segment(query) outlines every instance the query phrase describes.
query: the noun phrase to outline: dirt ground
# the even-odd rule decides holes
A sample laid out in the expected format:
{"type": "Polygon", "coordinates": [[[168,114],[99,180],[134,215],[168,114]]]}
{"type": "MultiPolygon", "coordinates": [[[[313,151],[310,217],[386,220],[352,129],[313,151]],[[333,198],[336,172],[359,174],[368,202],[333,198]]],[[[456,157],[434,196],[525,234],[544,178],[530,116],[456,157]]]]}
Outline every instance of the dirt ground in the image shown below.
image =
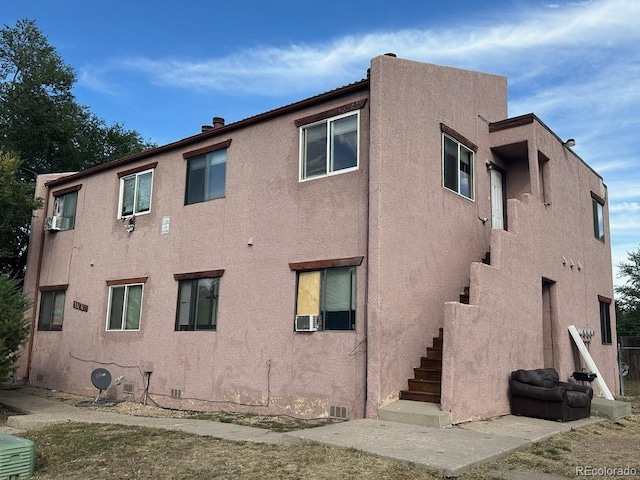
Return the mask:
{"type": "MultiPolygon", "coordinates": [[[[442,478],[439,474],[353,450],[306,444],[293,446],[265,445],[219,440],[176,432],[110,425],[62,424],[23,434],[37,443],[36,479],[152,479],[156,480],[228,478],[241,479],[410,479],[431,480],[442,478]]],[[[632,468],[640,475],[640,397],[626,397],[626,401],[632,401],[632,415],[623,419],[606,421],[560,434],[495,462],[483,465],[463,475],[460,480],[494,479],[507,472],[519,479],[525,472],[545,473],[567,478],[580,478],[580,468],[632,468]]],[[[148,416],[198,416],[198,413],[160,409],[156,407],[124,402],[107,408],[120,413],[148,416]]],[[[273,429],[274,417],[258,418],[221,412],[217,414],[207,414],[211,420],[249,424],[273,429]]],[[[84,397],[39,389],[29,392],[73,404],[89,400],[84,397]]],[[[303,428],[286,417],[276,421],[285,428],[303,428]]],[[[590,477],[616,479],[636,478],[617,474],[590,477]]],[[[0,426],[11,412],[0,408],[0,426]]]]}

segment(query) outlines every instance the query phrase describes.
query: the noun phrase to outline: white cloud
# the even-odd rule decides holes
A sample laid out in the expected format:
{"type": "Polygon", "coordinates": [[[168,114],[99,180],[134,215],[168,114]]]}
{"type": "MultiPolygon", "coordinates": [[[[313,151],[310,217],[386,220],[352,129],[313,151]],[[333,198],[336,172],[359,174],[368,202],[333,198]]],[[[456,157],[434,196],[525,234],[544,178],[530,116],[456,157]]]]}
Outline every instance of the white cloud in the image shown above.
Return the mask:
{"type": "MultiPolygon", "coordinates": [[[[320,44],[295,44],[284,46],[262,46],[244,50],[230,56],[192,61],[177,59],[132,57],[113,61],[103,70],[108,75],[121,71],[137,72],[147,76],[152,83],[171,87],[198,88],[230,93],[277,95],[294,91],[313,91],[319,88],[334,87],[343,82],[350,82],[363,77],[370,58],[385,52],[392,51],[405,58],[476,69],[486,69],[513,76],[515,81],[544,74],[577,76],[572,83],[578,84],[582,69],[594,60],[594,51],[611,50],[607,55],[624,55],[624,48],[635,48],[640,37],[640,29],[629,27],[629,18],[640,18],[640,2],[633,0],[606,0],[553,9],[525,11],[519,18],[505,18],[502,23],[461,30],[455,27],[450,29],[404,30],[393,32],[377,32],[359,36],[346,36],[320,44]]],[[[88,78],[95,78],[87,71],[88,78]]]]}
{"type": "Polygon", "coordinates": [[[624,202],[617,204],[611,204],[609,208],[610,213],[640,213],[640,203],[636,202],[624,202]]]}

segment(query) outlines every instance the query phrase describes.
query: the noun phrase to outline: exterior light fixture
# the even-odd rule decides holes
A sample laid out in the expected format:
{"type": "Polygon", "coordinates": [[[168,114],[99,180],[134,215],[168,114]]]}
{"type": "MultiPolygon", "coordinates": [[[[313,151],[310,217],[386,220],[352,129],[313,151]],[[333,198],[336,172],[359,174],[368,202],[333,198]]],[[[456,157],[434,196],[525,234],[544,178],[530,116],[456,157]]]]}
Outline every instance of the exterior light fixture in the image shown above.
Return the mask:
{"type": "Polygon", "coordinates": [[[576,144],[576,143],[575,139],[571,138],[563,142],[563,146],[565,146],[571,148],[575,146],[576,144]]]}

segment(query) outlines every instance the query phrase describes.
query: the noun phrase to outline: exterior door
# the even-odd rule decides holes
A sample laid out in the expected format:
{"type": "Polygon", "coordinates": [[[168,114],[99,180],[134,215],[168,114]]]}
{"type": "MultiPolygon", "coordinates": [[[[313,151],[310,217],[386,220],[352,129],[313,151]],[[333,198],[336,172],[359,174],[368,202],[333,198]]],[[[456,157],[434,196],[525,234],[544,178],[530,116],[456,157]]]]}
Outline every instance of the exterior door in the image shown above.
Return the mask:
{"type": "Polygon", "coordinates": [[[492,228],[499,229],[505,229],[506,225],[505,208],[505,174],[502,170],[498,169],[494,166],[490,171],[491,177],[491,206],[492,228]]]}

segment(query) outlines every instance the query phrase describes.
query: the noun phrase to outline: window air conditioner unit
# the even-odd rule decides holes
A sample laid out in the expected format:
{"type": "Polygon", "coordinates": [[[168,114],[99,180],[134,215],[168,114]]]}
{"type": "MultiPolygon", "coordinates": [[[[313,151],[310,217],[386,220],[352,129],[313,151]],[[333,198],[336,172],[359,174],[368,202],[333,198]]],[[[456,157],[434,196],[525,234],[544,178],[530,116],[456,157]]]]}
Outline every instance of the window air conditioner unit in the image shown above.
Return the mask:
{"type": "Polygon", "coordinates": [[[311,332],[318,331],[318,315],[296,315],[295,322],[295,331],[302,332],[311,332]]]}
{"type": "Polygon", "coordinates": [[[57,216],[50,216],[45,219],[44,228],[45,231],[57,231],[62,230],[63,226],[63,217],[57,216]]]}

